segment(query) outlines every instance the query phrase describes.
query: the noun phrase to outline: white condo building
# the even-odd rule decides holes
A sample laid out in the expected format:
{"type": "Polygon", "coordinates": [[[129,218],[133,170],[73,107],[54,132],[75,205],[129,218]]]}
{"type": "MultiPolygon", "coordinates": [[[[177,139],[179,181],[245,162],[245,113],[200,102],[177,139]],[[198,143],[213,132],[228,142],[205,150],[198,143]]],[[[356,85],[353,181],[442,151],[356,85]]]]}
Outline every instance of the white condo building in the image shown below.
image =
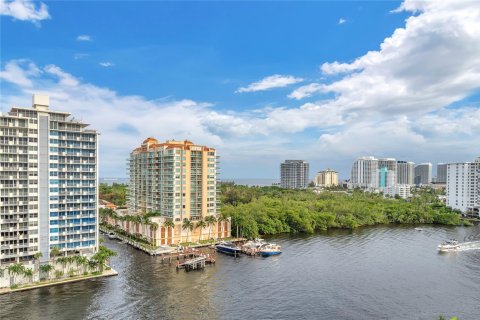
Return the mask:
{"type": "Polygon", "coordinates": [[[446,202],[447,206],[462,211],[462,213],[473,213],[477,215],[479,214],[480,202],[480,156],[475,162],[451,163],[447,164],[446,191],[447,195],[446,202]]]}
{"type": "Polygon", "coordinates": [[[384,194],[389,196],[392,197],[398,196],[404,199],[410,198],[411,196],[411,185],[399,184],[398,184],[384,188],[384,194]]]}
{"type": "Polygon", "coordinates": [[[397,167],[397,163],[396,159],[392,158],[382,158],[378,160],[379,178],[379,187],[382,189],[396,185],[397,167]]]}
{"type": "Polygon", "coordinates": [[[282,188],[297,189],[304,189],[308,187],[309,179],[309,162],[302,160],[285,160],[280,166],[280,170],[281,180],[280,185],[282,188]]]}
{"type": "Polygon", "coordinates": [[[444,184],[446,183],[447,169],[447,164],[443,163],[438,163],[437,166],[437,174],[436,183],[439,184],[444,184]]]}
{"type": "Polygon", "coordinates": [[[403,198],[409,198],[411,195],[410,191],[411,187],[414,183],[414,163],[409,161],[398,161],[393,158],[382,158],[378,159],[372,156],[366,156],[357,158],[352,167],[351,176],[350,187],[355,188],[360,188],[372,191],[380,191],[389,196],[393,197],[397,195],[403,198]]]}
{"type": "Polygon", "coordinates": [[[98,190],[98,135],[96,131],[87,129],[88,125],[74,119],[66,112],[49,110],[49,96],[33,95],[33,108],[13,107],[9,113],[0,113],[0,238],[1,245],[0,264],[31,260],[36,252],[42,252],[42,260],[48,260],[52,247],[57,247],[64,252],[94,253],[98,245],[98,212],[97,208],[98,190]]]}
{"type": "Polygon", "coordinates": [[[410,161],[397,161],[397,184],[404,185],[414,185],[415,167],[415,163],[410,161]]]}
{"type": "Polygon", "coordinates": [[[361,188],[374,190],[379,188],[379,178],[378,159],[372,156],[366,156],[364,157],[359,157],[354,163],[351,170],[351,184],[353,188],[361,188]]]}
{"type": "Polygon", "coordinates": [[[430,163],[423,163],[416,166],[415,167],[414,172],[415,170],[415,176],[414,181],[416,185],[427,185],[431,183],[432,181],[432,164],[430,163]]]}

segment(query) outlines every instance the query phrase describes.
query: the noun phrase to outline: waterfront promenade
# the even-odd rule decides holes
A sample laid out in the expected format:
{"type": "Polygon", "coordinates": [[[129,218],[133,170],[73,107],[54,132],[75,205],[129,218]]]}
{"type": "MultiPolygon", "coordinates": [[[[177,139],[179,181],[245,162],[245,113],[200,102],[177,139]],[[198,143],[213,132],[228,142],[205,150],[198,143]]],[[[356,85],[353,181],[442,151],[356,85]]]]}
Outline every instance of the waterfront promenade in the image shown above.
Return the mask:
{"type": "Polygon", "coordinates": [[[7,287],[3,288],[0,288],[0,295],[5,294],[18,292],[23,291],[36,289],[46,287],[59,285],[83,281],[96,278],[116,276],[118,275],[118,272],[111,268],[109,268],[104,270],[101,274],[95,273],[90,274],[86,275],[81,275],[68,278],[47,280],[36,282],[35,283],[19,285],[18,287],[14,288],[7,287]]]}
{"type": "MultiPolygon", "coordinates": [[[[179,246],[174,246],[164,245],[157,247],[144,243],[121,234],[113,230],[100,226],[100,230],[105,234],[113,233],[116,239],[121,240],[122,242],[142,251],[150,255],[160,255],[179,254],[179,246]]],[[[192,249],[203,248],[219,244],[221,241],[226,240],[233,242],[238,242],[245,241],[247,238],[229,238],[227,239],[217,239],[210,242],[204,243],[196,243],[183,247],[192,249]]]]}

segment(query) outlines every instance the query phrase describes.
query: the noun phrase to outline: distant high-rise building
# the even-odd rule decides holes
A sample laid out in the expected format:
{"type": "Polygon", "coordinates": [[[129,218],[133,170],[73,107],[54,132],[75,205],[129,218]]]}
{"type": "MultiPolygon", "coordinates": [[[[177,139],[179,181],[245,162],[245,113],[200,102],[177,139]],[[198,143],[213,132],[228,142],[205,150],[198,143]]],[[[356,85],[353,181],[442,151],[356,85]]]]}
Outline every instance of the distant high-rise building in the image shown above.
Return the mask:
{"type": "Polygon", "coordinates": [[[416,166],[415,167],[415,177],[414,181],[416,185],[426,185],[431,183],[432,179],[432,164],[430,163],[423,163],[416,166]]]}
{"type": "Polygon", "coordinates": [[[480,203],[480,156],[475,162],[453,163],[447,164],[447,173],[446,190],[447,196],[446,203],[449,207],[460,210],[464,213],[470,213],[479,215],[480,203]]]}
{"type": "Polygon", "coordinates": [[[414,185],[415,181],[414,182],[415,174],[415,163],[410,161],[397,161],[397,184],[402,185],[414,185]]]}
{"type": "Polygon", "coordinates": [[[438,163],[437,166],[437,174],[436,183],[441,184],[445,184],[447,179],[447,164],[443,163],[438,163]]]}
{"type": "Polygon", "coordinates": [[[331,169],[326,169],[328,170],[318,172],[314,179],[314,183],[316,186],[323,187],[339,186],[338,177],[338,173],[335,171],[331,169]]]}
{"type": "Polygon", "coordinates": [[[384,167],[388,169],[386,170],[393,171],[395,174],[397,170],[397,161],[393,158],[382,158],[378,159],[378,167],[381,168],[382,168],[384,167]]]}
{"type": "Polygon", "coordinates": [[[40,252],[43,260],[49,260],[51,249],[55,247],[66,253],[79,252],[83,254],[94,254],[98,245],[98,156],[98,132],[88,129],[88,125],[71,117],[69,112],[49,110],[49,96],[33,95],[33,108],[13,107],[9,113],[4,114],[0,113],[0,190],[1,194],[0,205],[0,239],[1,243],[0,264],[32,260],[35,253],[40,252]]]}
{"type": "Polygon", "coordinates": [[[377,189],[379,186],[379,174],[378,159],[372,156],[366,156],[357,158],[352,167],[351,174],[351,184],[353,188],[377,189]]]}
{"type": "Polygon", "coordinates": [[[397,162],[395,159],[391,158],[381,158],[383,159],[378,159],[379,179],[379,187],[382,188],[388,187],[396,184],[397,166],[397,162]]]}
{"type": "Polygon", "coordinates": [[[285,162],[281,164],[280,168],[281,174],[281,178],[280,185],[282,188],[295,189],[303,189],[307,188],[309,181],[309,163],[303,160],[285,160],[285,162]]]}

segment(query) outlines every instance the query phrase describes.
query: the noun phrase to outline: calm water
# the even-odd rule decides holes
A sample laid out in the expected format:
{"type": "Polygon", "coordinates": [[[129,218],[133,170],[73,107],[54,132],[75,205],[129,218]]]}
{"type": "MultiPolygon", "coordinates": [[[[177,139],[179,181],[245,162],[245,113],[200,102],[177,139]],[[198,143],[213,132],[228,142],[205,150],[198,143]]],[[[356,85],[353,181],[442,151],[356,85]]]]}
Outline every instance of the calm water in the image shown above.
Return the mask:
{"type": "Polygon", "coordinates": [[[437,254],[436,245],[444,239],[454,237],[461,239],[473,233],[480,233],[480,228],[450,228],[428,227],[421,233],[410,227],[373,227],[352,231],[336,231],[309,236],[284,236],[268,239],[283,245],[284,252],[281,256],[270,258],[231,257],[220,255],[216,265],[201,271],[186,273],[162,264],[158,257],[151,257],[118,242],[106,240],[106,244],[120,253],[111,263],[120,272],[120,276],[0,296],[0,319],[7,319],[356,319],[437,319],[439,314],[459,316],[461,320],[480,319],[480,249],[449,254],[437,254]]]}

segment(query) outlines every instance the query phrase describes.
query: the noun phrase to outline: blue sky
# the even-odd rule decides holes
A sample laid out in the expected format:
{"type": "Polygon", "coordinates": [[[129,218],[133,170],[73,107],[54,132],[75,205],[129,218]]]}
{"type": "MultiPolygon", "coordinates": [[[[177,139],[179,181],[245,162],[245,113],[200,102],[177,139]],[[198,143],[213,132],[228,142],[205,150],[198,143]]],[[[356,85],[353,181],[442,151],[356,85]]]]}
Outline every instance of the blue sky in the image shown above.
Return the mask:
{"type": "Polygon", "coordinates": [[[311,173],[330,167],[339,171],[344,178],[348,178],[351,164],[357,156],[372,155],[424,162],[468,161],[480,155],[478,138],[480,54],[479,3],[447,1],[443,3],[406,1],[350,2],[115,2],[38,2],[1,0],[1,88],[0,109],[5,112],[13,105],[29,105],[31,92],[42,92],[52,96],[52,104],[55,108],[70,111],[101,131],[101,177],[125,177],[124,158],[148,135],[160,139],[188,139],[217,148],[222,158],[222,178],[278,178],[280,162],[288,158],[307,159],[311,164],[311,173]]]}

